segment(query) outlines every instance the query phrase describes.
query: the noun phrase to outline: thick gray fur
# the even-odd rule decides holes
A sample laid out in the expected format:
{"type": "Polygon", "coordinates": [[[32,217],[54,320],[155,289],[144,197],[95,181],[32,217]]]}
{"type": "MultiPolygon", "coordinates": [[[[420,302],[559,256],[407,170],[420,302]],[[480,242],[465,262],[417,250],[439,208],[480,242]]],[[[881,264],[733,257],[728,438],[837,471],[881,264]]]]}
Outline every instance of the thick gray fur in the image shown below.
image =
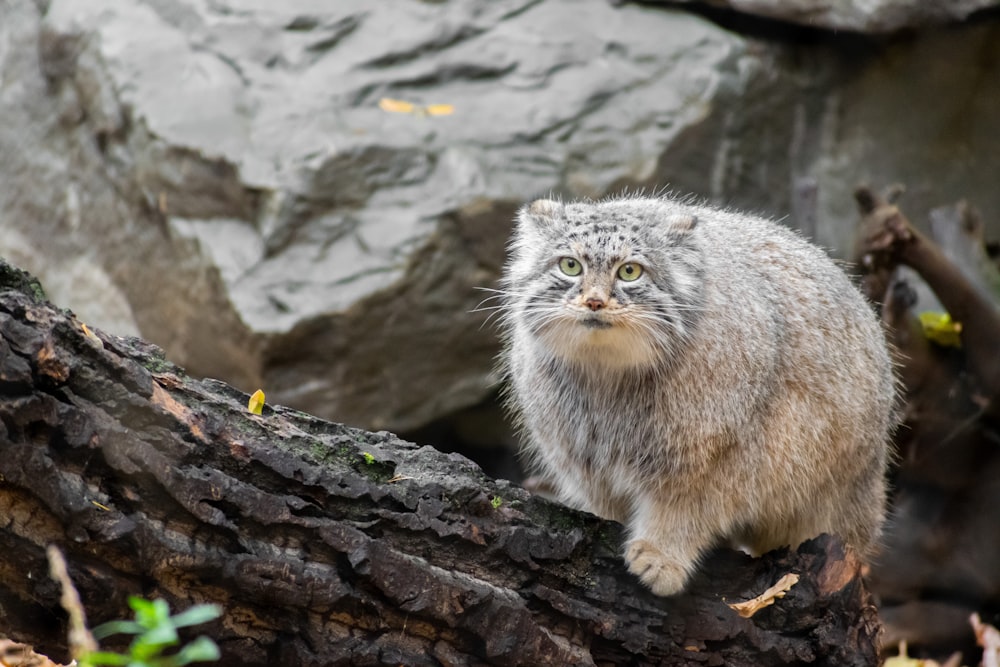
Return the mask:
{"type": "Polygon", "coordinates": [[[723,542],[759,553],[828,532],[839,534],[863,556],[871,551],[879,535],[885,512],[885,471],[894,417],[895,384],[891,360],[879,322],[863,296],[825,253],[790,230],[761,218],[666,198],[627,197],[607,201],[565,204],[541,199],[520,210],[502,283],[503,367],[507,377],[509,405],[518,422],[531,462],[568,504],[626,524],[629,535],[624,554],[630,569],[661,596],[681,591],[703,551],[723,542]],[[643,267],[639,278],[628,283],[616,274],[626,262],[643,267]],[[579,262],[581,273],[571,277],[559,268],[563,257],[579,262]]]}

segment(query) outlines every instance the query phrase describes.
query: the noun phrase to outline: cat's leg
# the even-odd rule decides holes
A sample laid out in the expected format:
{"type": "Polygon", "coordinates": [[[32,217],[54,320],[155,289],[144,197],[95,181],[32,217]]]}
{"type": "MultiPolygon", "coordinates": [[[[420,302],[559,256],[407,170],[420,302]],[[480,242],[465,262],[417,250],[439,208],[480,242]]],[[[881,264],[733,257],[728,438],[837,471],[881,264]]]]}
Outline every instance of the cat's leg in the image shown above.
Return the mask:
{"type": "Polygon", "coordinates": [[[631,507],[627,498],[615,493],[614,489],[608,484],[608,480],[599,475],[595,475],[590,466],[578,465],[567,457],[561,467],[553,467],[551,474],[560,501],[571,507],[594,514],[603,518],[626,523],[631,515],[631,507]]]}
{"type": "Polygon", "coordinates": [[[718,530],[715,520],[700,515],[696,508],[676,502],[676,498],[658,498],[647,496],[638,498],[628,527],[630,538],[626,544],[624,557],[630,571],[634,574],[657,595],[668,596],[681,592],[695,568],[702,553],[716,542],[718,530]]]}

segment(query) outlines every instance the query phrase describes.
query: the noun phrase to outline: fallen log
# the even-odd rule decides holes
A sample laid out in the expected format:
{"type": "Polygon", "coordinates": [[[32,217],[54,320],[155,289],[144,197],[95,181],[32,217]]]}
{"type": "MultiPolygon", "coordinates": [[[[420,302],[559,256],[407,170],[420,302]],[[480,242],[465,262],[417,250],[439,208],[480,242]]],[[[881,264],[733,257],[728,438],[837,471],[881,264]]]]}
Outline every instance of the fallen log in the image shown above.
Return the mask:
{"type": "Polygon", "coordinates": [[[215,638],[227,665],[787,665],[804,663],[845,667],[877,664],[878,617],[860,576],[860,563],[834,538],[827,536],[757,559],[723,549],[708,556],[684,595],[656,598],[627,573],[621,560],[622,526],[549,502],[506,481],[489,479],[471,460],[400,440],[391,434],[365,432],[278,406],[266,406],[260,416],[247,411],[247,395],[218,381],[189,378],[151,343],[101,333],[45,302],[29,278],[0,260],[0,549],[0,632],[65,661],[66,629],[57,585],[47,577],[46,545],[61,547],[92,624],[128,616],[127,595],[165,598],[175,610],[206,601],[223,605],[223,617],[197,631],[215,638]],[[755,598],[791,572],[800,577],[781,597],[772,595],[744,617],[729,605],[755,598]]]}

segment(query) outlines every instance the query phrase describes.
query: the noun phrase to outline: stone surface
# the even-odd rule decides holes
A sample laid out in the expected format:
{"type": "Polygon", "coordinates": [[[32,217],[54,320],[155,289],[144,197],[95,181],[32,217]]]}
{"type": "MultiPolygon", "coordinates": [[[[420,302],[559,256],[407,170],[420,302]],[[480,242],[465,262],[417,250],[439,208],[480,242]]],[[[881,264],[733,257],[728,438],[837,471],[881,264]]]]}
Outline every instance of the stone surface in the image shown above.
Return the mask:
{"type": "MultiPolygon", "coordinates": [[[[1000,6],[998,0],[951,0],[939,1],[917,0],[707,0],[708,4],[751,15],[823,29],[878,34],[889,33],[905,29],[920,28],[963,21],[974,14],[1000,6]]],[[[693,0],[680,0],[687,3],[693,0]]]]}
{"type": "Polygon", "coordinates": [[[7,0],[0,13],[0,252],[39,276],[55,302],[75,308],[81,318],[118,333],[142,333],[195,375],[219,377],[249,391],[262,386],[271,401],[364,427],[410,432],[490,397],[496,340],[484,313],[471,313],[497,276],[513,211],[534,196],[597,197],[626,188],[670,188],[784,218],[842,256],[850,255],[854,216],[851,192],[858,181],[908,183],[907,208],[918,225],[928,209],[963,197],[982,211],[988,230],[1000,216],[993,175],[999,171],[1000,27],[991,21],[880,43],[832,35],[815,43],[768,41],[737,35],[677,8],[552,0],[498,0],[491,2],[269,2],[7,0]],[[413,102],[414,111],[400,114],[379,108],[382,97],[413,102]],[[429,115],[425,104],[452,104],[451,115],[429,115]]]}
{"type": "Polygon", "coordinates": [[[481,316],[470,314],[498,272],[513,210],[522,200],[548,191],[601,195],[618,179],[647,177],[669,139],[704,116],[721,81],[731,78],[744,42],[693,16],[647,9],[510,1],[460,5],[342,2],[331,8],[311,3],[212,4],[99,0],[92,3],[53,2],[42,17],[30,2],[13,8],[40,46],[25,38],[17,63],[35,91],[7,95],[39,128],[29,144],[44,162],[32,199],[55,203],[47,211],[5,206],[9,223],[40,257],[27,262],[59,300],[65,296],[51,266],[86,257],[90,267],[124,294],[101,293],[101,310],[90,316],[85,299],[68,299],[85,317],[102,321],[124,301],[132,312],[112,320],[141,330],[194,372],[267,388],[269,399],[369,427],[407,429],[486,396],[495,343],[481,316]],[[382,97],[454,105],[450,116],[385,112],[377,104],[382,97]],[[38,250],[57,236],[66,242],[38,250]]]}

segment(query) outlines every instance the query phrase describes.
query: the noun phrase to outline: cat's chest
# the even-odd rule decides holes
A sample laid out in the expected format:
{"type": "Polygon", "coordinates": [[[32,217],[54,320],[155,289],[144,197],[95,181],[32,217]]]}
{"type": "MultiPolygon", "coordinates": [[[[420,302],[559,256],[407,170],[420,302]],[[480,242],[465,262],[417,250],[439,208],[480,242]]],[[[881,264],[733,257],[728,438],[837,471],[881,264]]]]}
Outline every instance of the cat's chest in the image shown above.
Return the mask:
{"type": "Polygon", "coordinates": [[[604,445],[613,442],[644,440],[661,434],[669,425],[669,415],[673,408],[669,395],[668,380],[662,377],[616,377],[611,374],[596,373],[589,375],[568,371],[554,375],[549,384],[548,393],[549,399],[543,409],[543,413],[554,427],[560,431],[561,439],[577,447],[589,444],[604,445]]]}

